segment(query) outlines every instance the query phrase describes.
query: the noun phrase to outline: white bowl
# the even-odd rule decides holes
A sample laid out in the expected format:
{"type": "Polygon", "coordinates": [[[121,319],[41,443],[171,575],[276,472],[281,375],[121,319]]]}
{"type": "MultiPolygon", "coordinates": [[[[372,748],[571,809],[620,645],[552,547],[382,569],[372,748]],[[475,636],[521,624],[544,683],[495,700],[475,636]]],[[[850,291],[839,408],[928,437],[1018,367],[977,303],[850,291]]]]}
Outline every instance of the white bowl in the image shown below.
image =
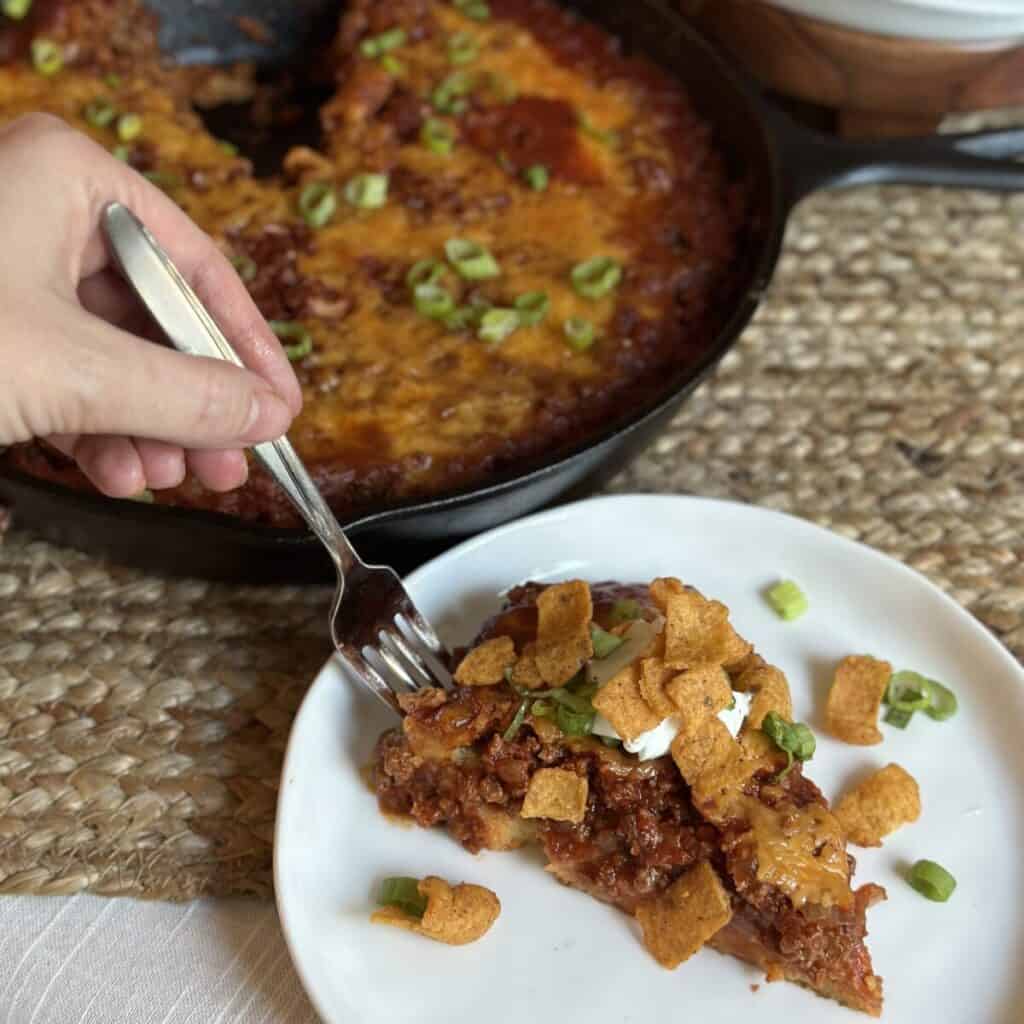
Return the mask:
{"type": "Polygon", "coordinates": [[[983,44],[1019,40],[1024,41],[1024,4],[1019,0],[769,0],[775,6],[863,32],[912,38],[983,44]]]}

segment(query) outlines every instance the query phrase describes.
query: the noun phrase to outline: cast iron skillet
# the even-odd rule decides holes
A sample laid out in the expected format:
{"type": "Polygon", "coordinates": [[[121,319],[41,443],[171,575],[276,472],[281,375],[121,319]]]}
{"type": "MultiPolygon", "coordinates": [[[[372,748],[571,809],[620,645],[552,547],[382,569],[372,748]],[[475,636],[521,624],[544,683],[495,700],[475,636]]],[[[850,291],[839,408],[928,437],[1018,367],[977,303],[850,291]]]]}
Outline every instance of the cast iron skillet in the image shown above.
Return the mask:
{"type": "MultiPolygon", "coordinates": [[[[407,569],[452,542],[592,489],[648,443],[728,350],[753,315],[776,264],[787,215],[802,197],[817,189],[885,182],[1012,190],[1024,187],[1024,166],[1008,158],[1024,149],[1024,130],[873,142],[840,141],[808,132],[770,105],[666,4],[656,0],[625,4],[617,0],[574,0],[569,5],[618,36],[629,50],[646,54],[678,76],[712,125],[733,174],[746,177],[752,187],[751,207],[726,320],[699,360],[666,382],[663,397],[652,406],[640,408],[567,455],[531,471],[456,495],[388,510],[345,525],[364,556],[407,569]]],[[[0,496],[13,503],[17,520],[53,541],[89,550],[119,561],[168,573],[257,582],[327,578],[330,568],[317,540],[303,531],[261,528],[215,514],[103,499],[6,471],[0,478],[0,496]]],[[[302,52],[312,38],[327,38],[339,6],[336,0],[311,0],[282,5],[276,0],[224,0],[216,5],[196,5],[190,0],[149,0],[162,16],[164,49],[184,61],[285,61],[302,52]],[[270,41],[262,44],[239,31],[235,19],[239,13],[260,18],[273,30],[270,41]]]]}

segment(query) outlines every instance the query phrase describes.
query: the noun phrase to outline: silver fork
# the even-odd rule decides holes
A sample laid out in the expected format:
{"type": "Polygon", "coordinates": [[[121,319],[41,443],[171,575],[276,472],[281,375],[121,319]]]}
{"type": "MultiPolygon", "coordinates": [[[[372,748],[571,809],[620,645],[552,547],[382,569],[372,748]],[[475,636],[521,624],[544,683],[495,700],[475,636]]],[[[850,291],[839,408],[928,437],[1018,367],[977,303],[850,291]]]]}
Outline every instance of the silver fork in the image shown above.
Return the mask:
{"type": "MultiPolygon", "coordinates": [[[[397,695],[431,686],[452,687],[452,679],[444,663],[447,653],[432,626],[414,604],[397,574],[388,567],[367,565],[359,558],[286,436],[278,440],[253,446],[255,456],[280,486],[327,549],[335,565],[338,579],[330,615],[331,636],[338,654],[359,680],[390,708],[401,713],[397,695]]],[[[201,302],[145,226],[123,205],[111,202],[103,212],[103,229],[122,273],[175,348],[184,353],[215,358],[242,365],[241,360],[201,302]]]]}

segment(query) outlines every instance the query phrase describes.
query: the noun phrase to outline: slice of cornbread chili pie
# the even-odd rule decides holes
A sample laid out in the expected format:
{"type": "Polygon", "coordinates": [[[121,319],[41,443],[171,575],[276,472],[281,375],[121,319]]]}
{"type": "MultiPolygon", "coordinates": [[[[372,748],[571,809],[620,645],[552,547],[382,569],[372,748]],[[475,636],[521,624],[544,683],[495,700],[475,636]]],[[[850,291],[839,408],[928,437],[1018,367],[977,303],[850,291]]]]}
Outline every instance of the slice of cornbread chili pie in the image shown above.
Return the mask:
{"type": "Polygon", "coordinates": [[[733,630],[726,607],[669,578],[644,587],[570,582],[547,586],[528,584],[511,591],[505,609],[485,626],[474,648],[456,655],[456,690],[428,691],[403,697],[404,723],[380,737],[375,756],[375,786],[382,811],[411,817],[422,826],[442,825],[471,852],[539,843],[554,877],[636,917],[645,948],[665,967],[675,968],[705,944],[763,968],[769,980],[786,979],[876,1017],[882,1010],[882,986],[864,942],[868,907],[886,897],[878,885],[851,886],[854,864],[838,821],[801,766],[814,744],[805,727],[794,725],[787,680],[733,630]]]}

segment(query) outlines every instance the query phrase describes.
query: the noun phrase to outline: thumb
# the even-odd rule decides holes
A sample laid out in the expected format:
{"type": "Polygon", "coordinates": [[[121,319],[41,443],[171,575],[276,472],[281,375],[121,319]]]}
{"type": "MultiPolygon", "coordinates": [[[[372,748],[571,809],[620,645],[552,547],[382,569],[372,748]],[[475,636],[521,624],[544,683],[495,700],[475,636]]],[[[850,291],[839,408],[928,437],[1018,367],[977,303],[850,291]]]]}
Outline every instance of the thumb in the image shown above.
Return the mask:
{"type": "Polygon", "coordinates": [[[42,378],[32,390],[47,404],[29,425],[36,436],[52,434],[108,434],[139,437],[170,442],[186,448],[234,448],[279,437],[288,430],[293,413],[263,378],[247,370],[219,360],[185,355],[140,339],[72,306],[62,314],[58,343],[35,350],[48,365],[40,368],[42,378]]]}

